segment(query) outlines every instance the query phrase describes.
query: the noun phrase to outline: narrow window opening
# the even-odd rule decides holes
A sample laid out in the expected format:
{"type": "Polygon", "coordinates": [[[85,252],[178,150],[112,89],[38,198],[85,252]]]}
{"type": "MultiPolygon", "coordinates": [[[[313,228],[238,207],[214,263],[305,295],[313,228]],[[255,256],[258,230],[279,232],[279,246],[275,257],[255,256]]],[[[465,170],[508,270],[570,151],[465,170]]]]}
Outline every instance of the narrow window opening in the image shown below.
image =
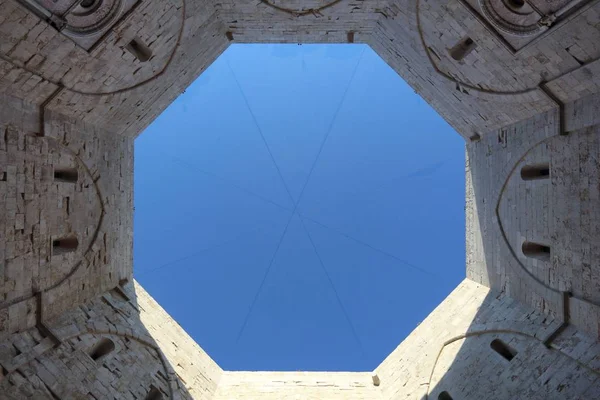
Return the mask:
{"type": "Polygon", "coordinates": [[[231,31],[227,31],[226,34],[226,36],[229,41],[233,41],[234,40],[233,33],[231,31]]]}
{"type": "Polygon", "coordinates": [[[524,180],[533,180],[548,179],[550,176],[550,168],[548,162],[543,164],[527,165],[521,169],[521,178],[524,180]]]}
{"type": "Polygon", "coordinates": [[[502,131],[498,133],[498,143],[502,145],[502,147],[506,147],[507,145],[507,131],[503,130],[500,130],[502,131]]]}
{"type": "Polygon", "coordinates": [[[148,393],[145,399],[146,400],[162,400],[165,398],[164,397],[161,391],[153,385],[152,384],[150,390],[148,393]]]}
{"type": "Polygon", "coordinates": [[[0,181],[6,181],[7,179],[7,174],[4,170],[4,172],[0,173],[0,181]]]}
{"type": "Polygon", "coordinates": [[[354,43],[355,36],[355,32],[353,31],[349,31],[347,34],[347,39],[348,43],[354,43]]]}
{"type": "Polygon", "coordinates": [[[505,343],[499,339],[495,339],[490,343],[490,347],[496,352],[504,358],[509,361],[510,361],[516,356],[517,352],[505,343]]]}
{"type": "Polygon", "coordinates": [[[523,0],[507,0],[509,7],[515,10],[518,10],[525,6],[525,1],[523,0]]]}
{"type": "Polygon", "coordinates": [[[54,180],[58,182],[76,183],[78,180],[78,172],[76,168],[67,168],[59,167],[54,169],[54,180]]]}
{"type": "Polygon", "coordinates": [[[481,138],[481,136],[477,133],[475,133],[469,138],[470,142],[476,142],[480,140],[481,138]]]}
{"type": "Polygon", "coordinates": [[[378,375],[377,374],[373,374],[372,377],[373,385],[376,386],[380,386],[380,379],[378,375]]]}
{"type": "Polygon", "coordinates": [[[78,245],[78,241],[77,237],[73,236],[68,236],[70,237],[65,237],[53,240],[52,245],[52,254],[57,255],[64,254],[76,251],[78,245]]]}
{"type": "Polygon", "coordinates": [[[125,48],[141,62],[147,61],[152,57],[152,52],[150,48],[144,44],[141,40],[134,38],[125,48]]]}
{"type": "Polygon", "coordinates": [[[454,60],[459,61],[463,60],[469,53],[471,53],[476,46],[476,43],[469,37],[465,37],[449,50],[450,55],[454,60]]]}
{"type": "Polygon", "coordinates": [[[115,350],[115,346],[113,341],[107,338],[102,338],[98,343],[91,351],[89,355],[95,361],[99,360],[99,359],[103,358],[115,350]]]}
{"type": "Polygon", "coordinates": [[[522,246],[522,251],[524,255],[528,257],[535,258],[545,261],[550,261],[551,251],[550,247],[545,245],[533,242],[525,241],[522,246]]]}
{"type": "Polygon", "coordinates": [[[95,2],[95,0],[82,0],[80,4],[81,7],[84,8],[89,8],[93,6],[95,2]]]}
{"type": "Polygon", "coordinates": [[[453,400],[453,399],[447,391],[444,391],[440,393],[438,397],[438,400],[453,400]]]}

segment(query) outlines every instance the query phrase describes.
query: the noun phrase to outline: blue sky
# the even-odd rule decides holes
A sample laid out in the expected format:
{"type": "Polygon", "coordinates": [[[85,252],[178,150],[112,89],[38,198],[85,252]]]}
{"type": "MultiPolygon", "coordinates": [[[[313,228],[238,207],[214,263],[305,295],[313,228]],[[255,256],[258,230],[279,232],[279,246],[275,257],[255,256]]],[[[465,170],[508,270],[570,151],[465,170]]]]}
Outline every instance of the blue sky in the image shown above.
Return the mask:
{"type": "Polygon", "coordinates": [[[134,277],[225,370],[295,370],[366,371],[374,369],[450,292],[465,276],[464,192],[464,143],[461,137],[389,67],[366,45],[232,45],[135,140],[134,277]]]}

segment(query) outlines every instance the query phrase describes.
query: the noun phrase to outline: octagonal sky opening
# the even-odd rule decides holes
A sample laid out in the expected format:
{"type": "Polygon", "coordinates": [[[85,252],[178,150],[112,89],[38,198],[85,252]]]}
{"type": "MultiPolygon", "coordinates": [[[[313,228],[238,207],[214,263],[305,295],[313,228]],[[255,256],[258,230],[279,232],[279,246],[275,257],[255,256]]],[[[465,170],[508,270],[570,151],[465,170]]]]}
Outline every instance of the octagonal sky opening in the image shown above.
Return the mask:
{"type": "Polygon", "coordinates": [[[374,369],[465,277],[464,192],[464,140],[366,45],[231,45],[198,79],[139,136],[135,143],[134,277],[224,370],[264,370],[365,371],[374,369]]]}

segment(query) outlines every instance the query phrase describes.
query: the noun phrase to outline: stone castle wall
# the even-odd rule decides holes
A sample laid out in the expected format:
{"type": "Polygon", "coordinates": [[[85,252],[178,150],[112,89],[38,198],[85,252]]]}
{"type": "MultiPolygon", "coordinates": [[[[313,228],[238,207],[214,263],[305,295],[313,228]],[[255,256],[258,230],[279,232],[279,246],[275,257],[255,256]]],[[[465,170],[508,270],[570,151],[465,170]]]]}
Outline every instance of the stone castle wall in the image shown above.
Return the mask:
{"type": "Polygon", "coordinates": [[[69,399],[137,398],[252,399],[258,398],[471,399],[493,398],[600,399],[599,367],[600,307],[600,7],[599,1],[483,0],[377,0],[373,1],[277,0],[262,1],[104,0],[99,12],[83,19],[75,1],[0,0],[0,398],[69,399]],[[133,284],[133,139],[232,43],[254,42],[367,43],[466,139],[467,279],[374,371],[381,383],[375,386],[371,373],[223,372],[140,286],[133,284]],[[72,33],[87,28],[87,37],[72,33]]]}
{"type": "Polygon", "coordinates": [[[490,133],[475,143],[467,144],[467,277],[488,286],[503,291],[537,309],[566,320],[595,337],[600,337],[600,248],[597,244],[600,240],[600,185],[600,117],[589,113],[590,107],[600,110],[597,94],[586,98],[586,102],[569,103],[563,117],[556,109],[490,133]],[[548,246],[550,254],[526,254],[526,242],[548,246]],[[533,167],[547,169],[547,175],[529,180],[524,174],[533,167]]]}
{"type": "Polygon", "coordinates": [[[136,399],[207,399],[211,398],[222,371],[141,288],[132,284],[117,287],[47,323],[43,329],[36,327],[13,335],[0,346],[0,364],[4,372],[0,384],[0,399],[104,399],[113,398],[136,399]]]}
{"type": "Polygon", "coordinates": [[[600,357],[600,347],[596,341],[582,333],[572,326],[562,330],[562,322],[520,304],[508,296],[498,293],[467,279],[460,284],[375,370],[381,381],[382,399],[412,398],[417,399],[445,399],[439,393],[446,392],[454,399],[511,399],[522,398],[545,399],[591,399],[597,397],[599,388],[598,361],[600,357]],[[512,351],[514,357],[509,360],[491,346],[497,340],[512,351]]]}
{"type": "Polygon", "coordinates": [[[444,391],[456,398],[518,398],[525,393],[535,399],[593,399],[600,389],[600,344],[575,328],[522,305],[509,297],[467,279],[390,354],[374,372],[224,372],[168,315],[139,285],[126,284],[111,290],[75,309],[47,322],[43,329],[35,327],[13,335],[0,346],[0,365],[3,371],[0,381],[0,398],[14,399],[127,398],[154,399],[148,394],[159,393],[161,399],[360,399],[435,398],[444,391]],[[490,344],[498,340],[514,354],[510,360],[490,344]],[[374,384],[373,375],[378,377],[378,385],[374,384]]]}
{"type": "Polygon", "coordinates": [[[2,265],[0,272],[0,337],[59,315],[74,304],[80,304],[117,285],[120,280],[130,278],[132,261],[133,143],[129,138],[112,136],[89,125],[46,112],[44,123],[44,136],[39,136],[39,112],[31,112],[13,98],[5,97],[5,104],[15,106],[0,124],[0,161],[1,210],[0,227],[3,234],[0,250],[2,265]]]}

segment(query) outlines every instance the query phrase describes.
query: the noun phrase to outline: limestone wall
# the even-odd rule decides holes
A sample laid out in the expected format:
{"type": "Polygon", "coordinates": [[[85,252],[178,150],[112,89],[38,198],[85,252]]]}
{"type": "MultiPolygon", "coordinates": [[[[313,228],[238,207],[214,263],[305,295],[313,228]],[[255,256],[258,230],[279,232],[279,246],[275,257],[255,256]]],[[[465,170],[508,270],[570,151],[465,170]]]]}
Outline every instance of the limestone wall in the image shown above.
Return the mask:
{"type": "Polygon", "coordinates": [[[44,327],[39,326],[13,335],[0,346],[0,398],[5,399],[112,399],[210,399],[215,390],[221,370],[139,286],[128,284],[118,287],[89,302],[46,323],[44,327]],[[147,320],[153,324],[146,327],[147,320]]]}
{"type": "Polygon", "coordinates": [[[444,391],[455,398],[478,399],[504,399],[525,396],[537,399],[591,399],[600,395],[600,344],[576,329],[522,305],[509,297],[466,279],[374,371],[379,381],[375,386],[371,373],[323,372],[223,372],[139,285],[125,284],[45,324],[13,335],[0,345],[0,398],[12,399],[115,398],[147,399],[150,393],[159,393],[163,399],[393,399],[435,399],[444,391]],[[491,345],[499,340],[501,350],[491,345]]]}
{"type": "Polygon", "coordinates": [[[128,12],[113,21],[110,29],[88,50],[73,38],[56,30],[16,0],[3,0],[0,4],[0,67],[1,89],[37,105],[45,102],[44,107],[113,132],[133,136],[138,134],[232,42],[278,42],[367,43],[385,60],[463,136],[480,135],[599,91],[600,85],[600,31],[597,23],[600,7],[595,1],[586,0],[567,10],[565,1],[526,7],[516,12],[500,0],[435,2],[422,0],[306,2],[272,0],[268,2],[152,1],[136,2],[128,12]],[[133,39],[150,50],[149,60],[139,60],[129,49],[133,39]],[[456,60],[449,51],[468,38],[473,42],[472,49],[456,60]],[[542,9],[558,16],[545,23],[542,9]],[[527,15],[524,20],[514,16],[527,15]]]}
{"type": "MultiPolygon", "coordinates": [[[[74,1],[60,0],[47,6],[51,19],[19,0],[0,0],[0,399],[140,398],[251,399],[257,398],[444,399],[443,391],[455,398],[600,399],[599,367],[600,291],[600,2],[588,0],[579,2],[530,0],[526,2],[491,0],[396,0],[358,1],[292,0],[245,1],[125,0],[114,19],[94,12],[88,22],[74,17],[74,1]],[[374,386],[370,373],[223,372],[142,288],[132,283],[133,187],[133,139],[233,42],[280,42],[367,43],[467,140],[466,151],[467,279],[375,370],[382,384],[374,386]],[[84,37],[72,34],[76,24],[95,32],[84,37]]],[[[105,0],[103,11],[119,2],[105,0]]]]}
{"type": "Polygon", "coordinates": [[[154,340],[176,373],[179,383],[186,388],[193,399],[198,400],[212,399],[223,373],[221,369],[183,329],[165,311],[136,281],[135,286],[135,293],[140,313],[140,320],[144,328],[154,340]]]}
{"type": "Polygon", "coordinates": [[[129,138],[109,135],[90,125],[69,120],[60,115],[40,114],[37,109],[7,95],[4,99],[5,108],[0,119],[0,226],[2,237],[0,244],[0,338],[9,333],[31,327],[38,322],[55,317],[74,307],[117,285],[121,280],[130,278],[132,273],[133,143],[129,138]]]}
{"type": "Polygon", "coordinates": [[[214,398],[215,400],[260,399],[270,400],[305,399],[321,399],[325,400],[332,399],[380,399],[380,393],[377,387],[373,385],[371,374],[367,372],[354,373],[344,372],[225,372],[221,380],[214,398]]]}
{"type": "Polygon", "coordinates": [[[30,398],[40,399],[81,398],[101,399],[106,398],[144,398],[154,387],[168,398],[173,398],[169,380],[169,372],[151,339],[136,320],[137,316],[136,310],[115,290],[64,315],[57,321],[52,321],[50,331],[34,328],[14,336],[2,345],[2,363],[5,375],[0,387],[3,398],[15,399],[30,398]]]}
{"type": "Polygon", "coordinates": [[[597,113],[591,115],[591,110],[598,107],[597,94],[581,102],[569,104],[562,117],[559,112],[551,111],[494,132],[475,143],[467,144],[467,277],[507,293],[529,305],[561,318],[566,318],[572,323],[596,337],[600,331],[600,271],[600,220],[600,188],[596,183],[600,181],[600,128],[597,113]],[[548,168],[547,175],[533,179],[522,176],[531,166],[548,168]],[[526,254],[528,242],[548,247],[543,254],[526,254]]]}
{"type": "Polygon", "coordinates": [[[553,334],[562,324],[538,312],[533,312],[516,301],[469,280],[465,280],[375,369],[381,381],[382,399],[445,399],[439,393],[446,392],[454,399],[509,399],[516,398],[551,399],[591,399],[600,396],[600,371],[598,362],[600,358],[600,345],[571,326],[553,339],[553,334]],[[491,347],[493,340],[499,340],[514,353],[510,361],[491,347]]]}
{"type": "Polygon", "coordinates": [[[476,133],[482,135],[492,130],[524,119],[557,106],[557,103],[567,102],[597,91],[599,61],[597,17],[599,11],[597,3],[580,16],[544,31],[524,37],[527,46],[521,49],[506,42],[506,38],[516,38],[490,26],[477,4],[489,1],[473,2],[454,0],[449,2],[415,1],[392,1],[384,10],[386,17],[380,19],[368,43],[393,68],[459,132],[466,138],[476,133]],[[473,39],[474,49],[461,60],[454,60],[448,51],[465,38],[473,39]],[[585,54],[574,56],[575,49],[585,49],[585,54]]]}
{"type": "Polygon", "coordinates": [[[149,123],[178,95],[226,48],[228,41],[215,14],[214,5],[208,1],[187,2],[183,0],[158,1],[137,1],[131,11],[110,23],[111,28],[92,49],[86,50],[31,12],[16,0],[2,0],[0,6],[0,91],[7,91],[36,104],[47,101],[44,107],[117,133],[127,131],[134,137],[149,123]],[[143,62],[126,49],[133,39],[151,50],[151,57],[143,62]]]}

